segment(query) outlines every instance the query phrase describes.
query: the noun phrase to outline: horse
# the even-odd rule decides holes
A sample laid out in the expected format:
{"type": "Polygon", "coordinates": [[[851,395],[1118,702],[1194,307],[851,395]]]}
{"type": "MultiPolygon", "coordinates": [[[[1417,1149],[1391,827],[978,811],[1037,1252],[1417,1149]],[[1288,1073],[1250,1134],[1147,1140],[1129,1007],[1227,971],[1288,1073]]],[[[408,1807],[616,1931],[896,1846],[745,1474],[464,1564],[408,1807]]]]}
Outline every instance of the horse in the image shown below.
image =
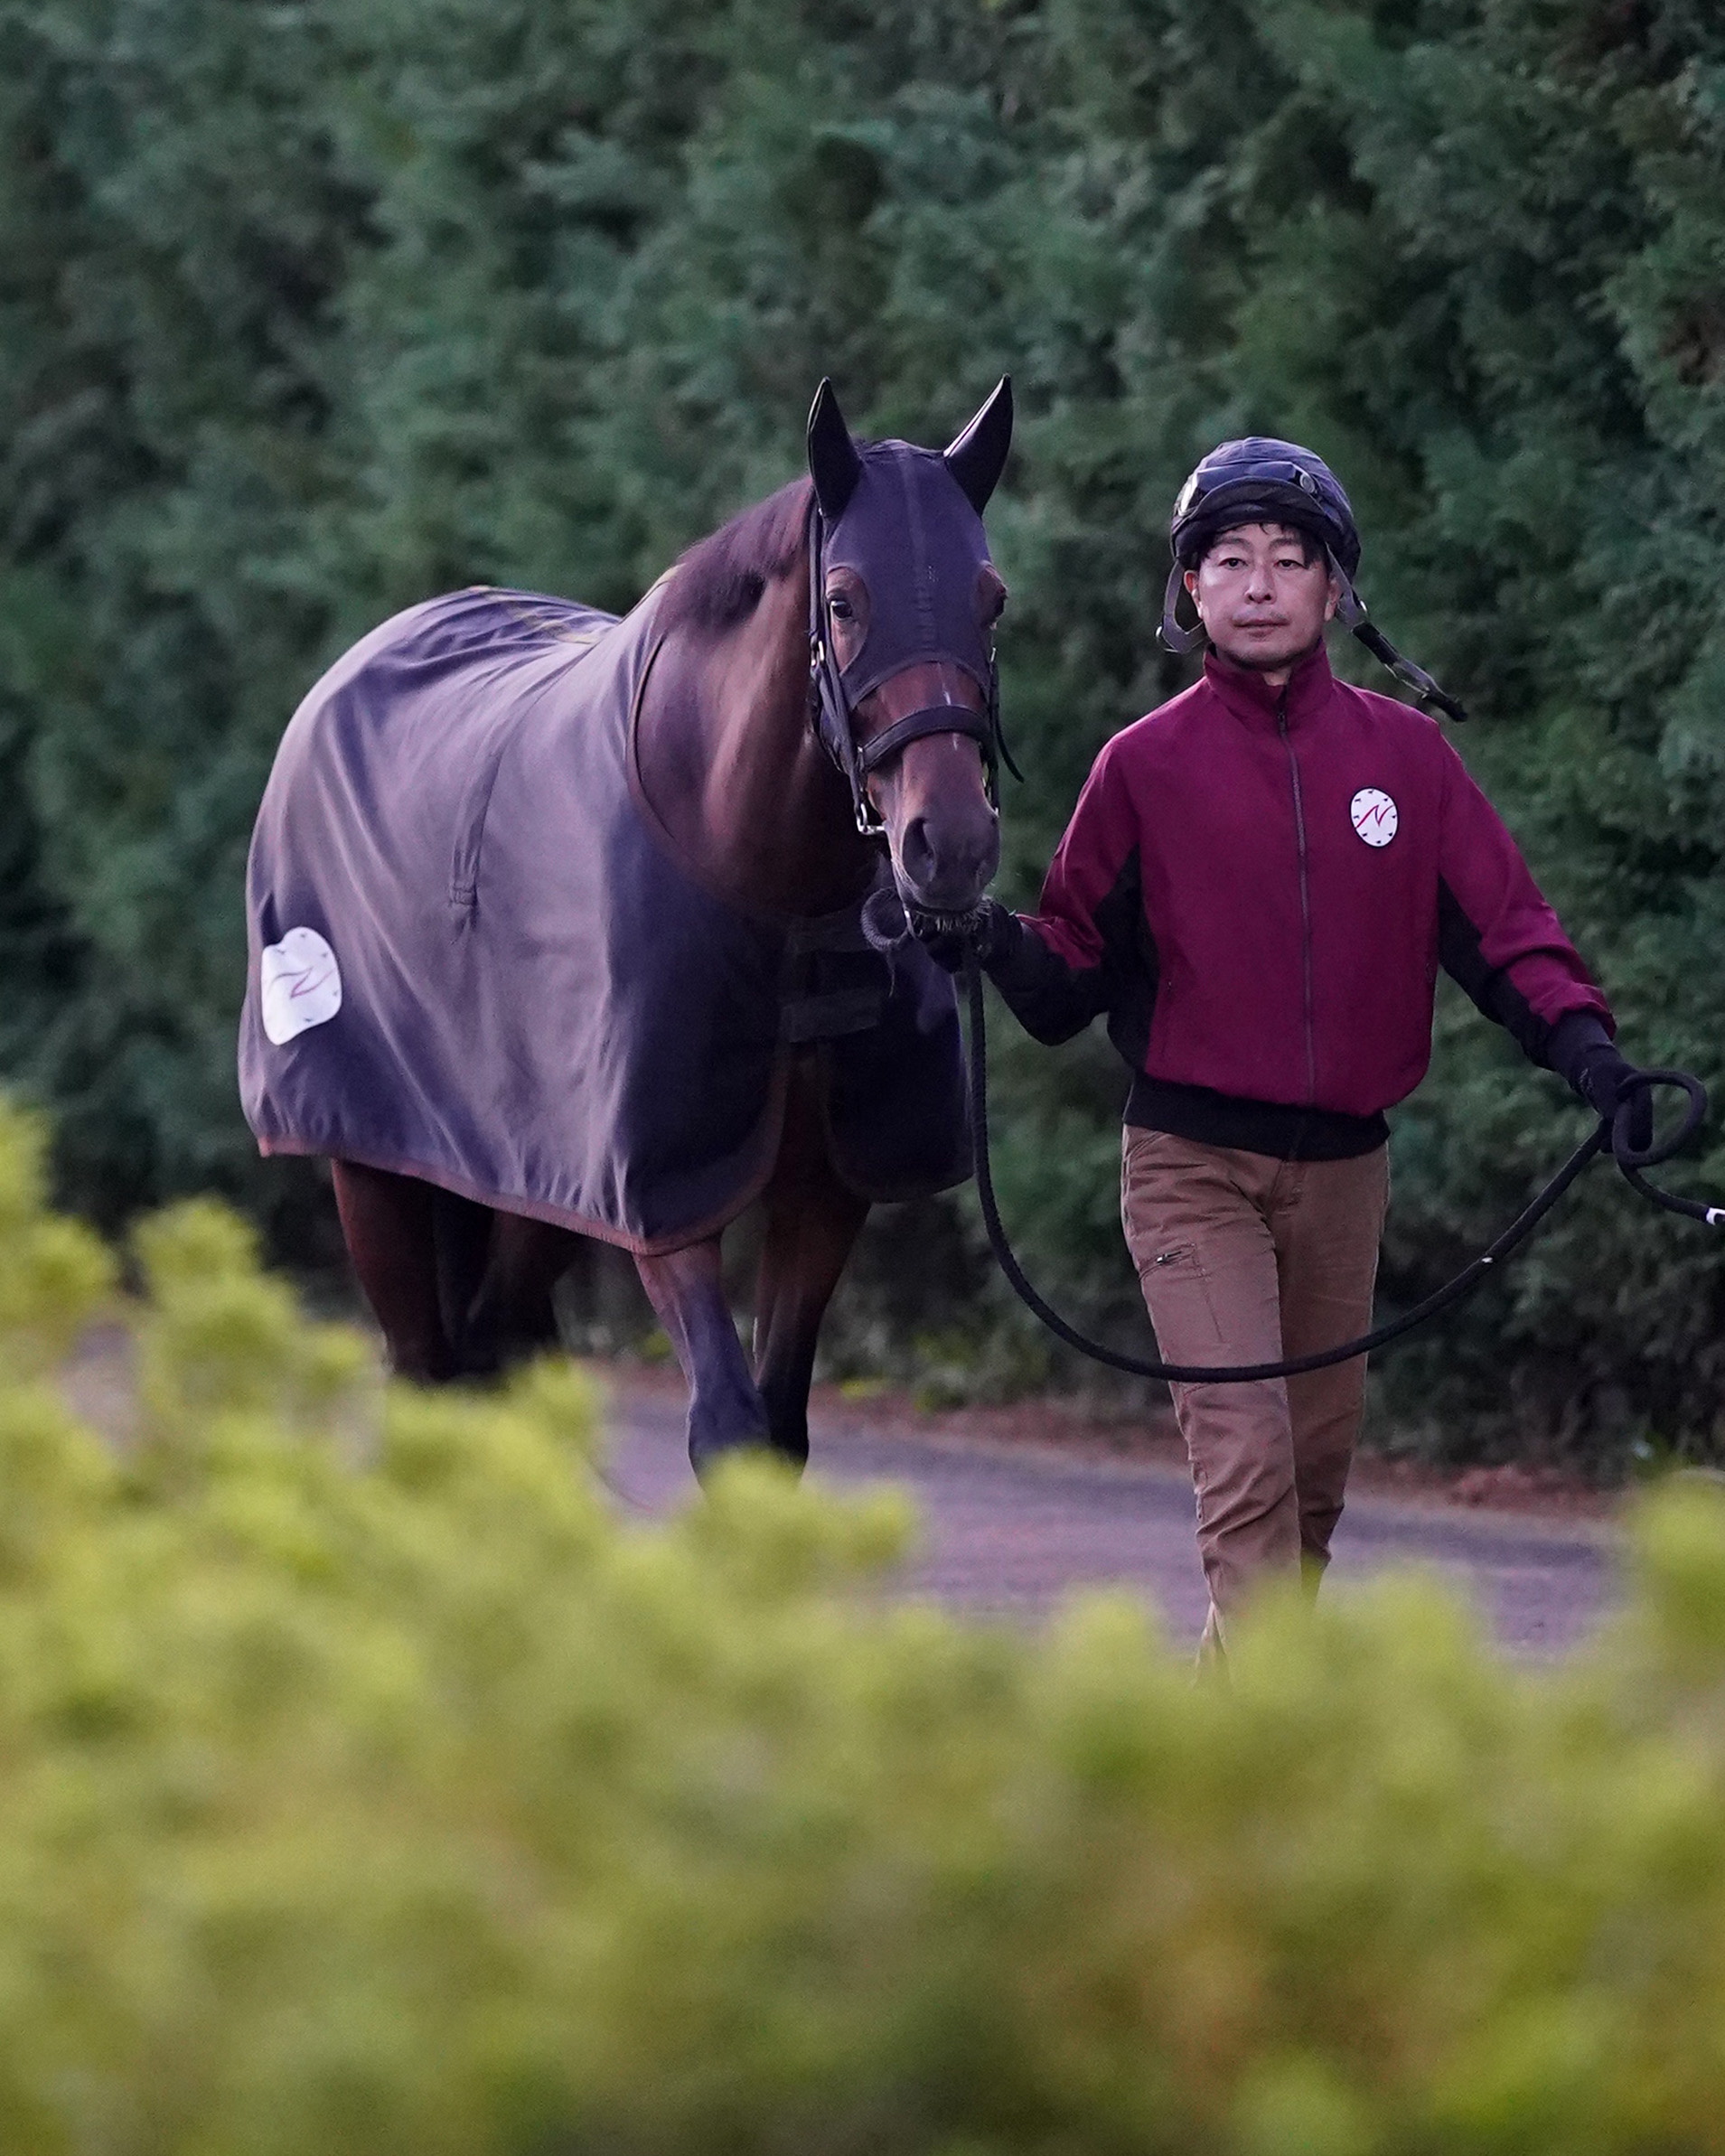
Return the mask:
{"type": "Polygon", "coordinates": [[[910,930],[950,929],[973,914],[998,863],[996,624],[1007,596],[981,523],[1011,444],[1012,392],[1006,378],[944,451],[852,436],[830,382],[820,384],[807,422],[807,473],[695,544],[622,620],[568,601],[476,586],[395,615],[337,661],[306,696],[284,735],[258,814],[248,868],[248,976],[239,1050],[242,1101],[262,1151],[328,1157],[345,1245],[395,1373],[425,1385],[485,1376],[557,1339],[551,1291],[586,1234],[628,1248],[689,1383],[688,1451],[698,1477],[741,1447],[807,1462],[807,1408],[820,1322],[872,1202],[953,1186],[971,1171],[954,993],[910,930]],[[720,1280],[721,1233],[757,1197],[764,1211],[751,1364],[720,1280]]]}

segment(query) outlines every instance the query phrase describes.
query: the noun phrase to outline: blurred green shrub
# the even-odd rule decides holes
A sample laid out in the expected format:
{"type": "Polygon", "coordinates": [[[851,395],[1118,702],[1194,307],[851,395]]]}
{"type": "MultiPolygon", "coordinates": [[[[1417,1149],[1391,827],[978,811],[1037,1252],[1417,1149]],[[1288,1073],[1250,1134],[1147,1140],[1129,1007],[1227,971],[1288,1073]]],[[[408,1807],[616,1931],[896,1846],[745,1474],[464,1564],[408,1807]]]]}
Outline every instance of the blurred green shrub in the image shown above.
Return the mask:
{"type": "Polygon", "coordinates": [[[33,1133],[0,1111],[0,1190],[9,1194],[0,1311],[0,2148],[110,2156],[477,2156],[606,2151],[978,2156],[991,2151],[1366,2156],[1368,2151],[1700,2151],[1725,2146],[1725,1504],[1706,1488],[1669,1495],[1642,1519],[1633,1607],[1593,1657],[1553,1673],[1510,1670],[1434,1587],[1406,1581],[1304,1618],[1269,1609],[1241,1642],[1232,1690],[1199,1686],[1133,1607],[1093,1599],[1037,1638],[883,1601],[877,1585],[907,1533],[895,1500],[839,1504],[760,1470],[736,1472],[669,1526],[621,1523],[589,1471],[595,1402],[577,1373],[544,1366],[490,1398],[379,1388],[356,1335],[301,1321],[232,1217],[201,1204],[155,1218],[140,1235],[136,1426],[123,1445],[80,1426],[41,1373],[50,1306],[64,1338],[110,1298],[100,1252],[33,1202],[33,1133]]]}

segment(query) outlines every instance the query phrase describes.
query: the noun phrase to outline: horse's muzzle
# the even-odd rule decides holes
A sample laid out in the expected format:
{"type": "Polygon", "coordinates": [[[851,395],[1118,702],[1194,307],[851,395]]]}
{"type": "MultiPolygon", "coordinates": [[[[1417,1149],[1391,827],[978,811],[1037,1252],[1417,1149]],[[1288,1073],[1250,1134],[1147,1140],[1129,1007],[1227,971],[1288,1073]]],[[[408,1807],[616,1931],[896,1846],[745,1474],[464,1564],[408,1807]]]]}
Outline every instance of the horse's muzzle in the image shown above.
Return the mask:
{"type": "Polygon", "coordinates": [[[928,941],[937,937],[967,936],[978,927],[982,916],[981,902],[962,912],[932,911],[905,899],[905,911],[911,932],[920,941],[928,941]]]}

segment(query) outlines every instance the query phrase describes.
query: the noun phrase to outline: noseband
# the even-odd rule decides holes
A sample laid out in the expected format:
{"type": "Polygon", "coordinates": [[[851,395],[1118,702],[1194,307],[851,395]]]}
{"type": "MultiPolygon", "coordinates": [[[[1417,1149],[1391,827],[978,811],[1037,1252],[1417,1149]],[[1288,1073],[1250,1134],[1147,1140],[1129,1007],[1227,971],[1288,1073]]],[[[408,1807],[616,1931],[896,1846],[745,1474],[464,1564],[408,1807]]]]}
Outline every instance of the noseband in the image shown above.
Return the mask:
{"type": "Polygon", "coordinates": [[[824,520],[817,502],[810,511],[810,723],[816,736],[848,785],[858,832],[867,838],[886,837],[886,826],[867,795],[868,775],[913,740],[938,733],[965,734],[980,743],[985,768],[985,790],[991,807],[998,808],[998,768],[1002,760],[1016,778],[1023,778],[1005,742],[1000,721],[998,669],[990,635],[986,704],[980,711],[948,704],[922,708],[891,723],[865,744],[858,744],[853,725],[854,710],[824,629],[824,520]]]}

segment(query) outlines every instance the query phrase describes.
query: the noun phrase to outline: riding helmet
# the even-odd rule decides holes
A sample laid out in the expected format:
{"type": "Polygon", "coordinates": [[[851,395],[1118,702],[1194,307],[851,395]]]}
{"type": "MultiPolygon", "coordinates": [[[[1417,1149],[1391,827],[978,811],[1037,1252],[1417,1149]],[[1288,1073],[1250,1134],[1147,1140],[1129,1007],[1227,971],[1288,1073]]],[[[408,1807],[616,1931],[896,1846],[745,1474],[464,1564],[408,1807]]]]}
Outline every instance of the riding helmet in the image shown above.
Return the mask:
{"type": "Polygon", "coordinates": [[[1223,443],[1207,455],[1190,474],[1176,502],[1169,534],[1176,559],[1182,567],[1195,567],[1208,545],[1224,531],[1247,523],[1286,523],[1309,534],[1326,547],[1344,575],[1351,580],[1358,567],[1362,544],[1346,492],[1323,460],[1301,445],[1277,439],[1253,436],[1223,443]]]}

